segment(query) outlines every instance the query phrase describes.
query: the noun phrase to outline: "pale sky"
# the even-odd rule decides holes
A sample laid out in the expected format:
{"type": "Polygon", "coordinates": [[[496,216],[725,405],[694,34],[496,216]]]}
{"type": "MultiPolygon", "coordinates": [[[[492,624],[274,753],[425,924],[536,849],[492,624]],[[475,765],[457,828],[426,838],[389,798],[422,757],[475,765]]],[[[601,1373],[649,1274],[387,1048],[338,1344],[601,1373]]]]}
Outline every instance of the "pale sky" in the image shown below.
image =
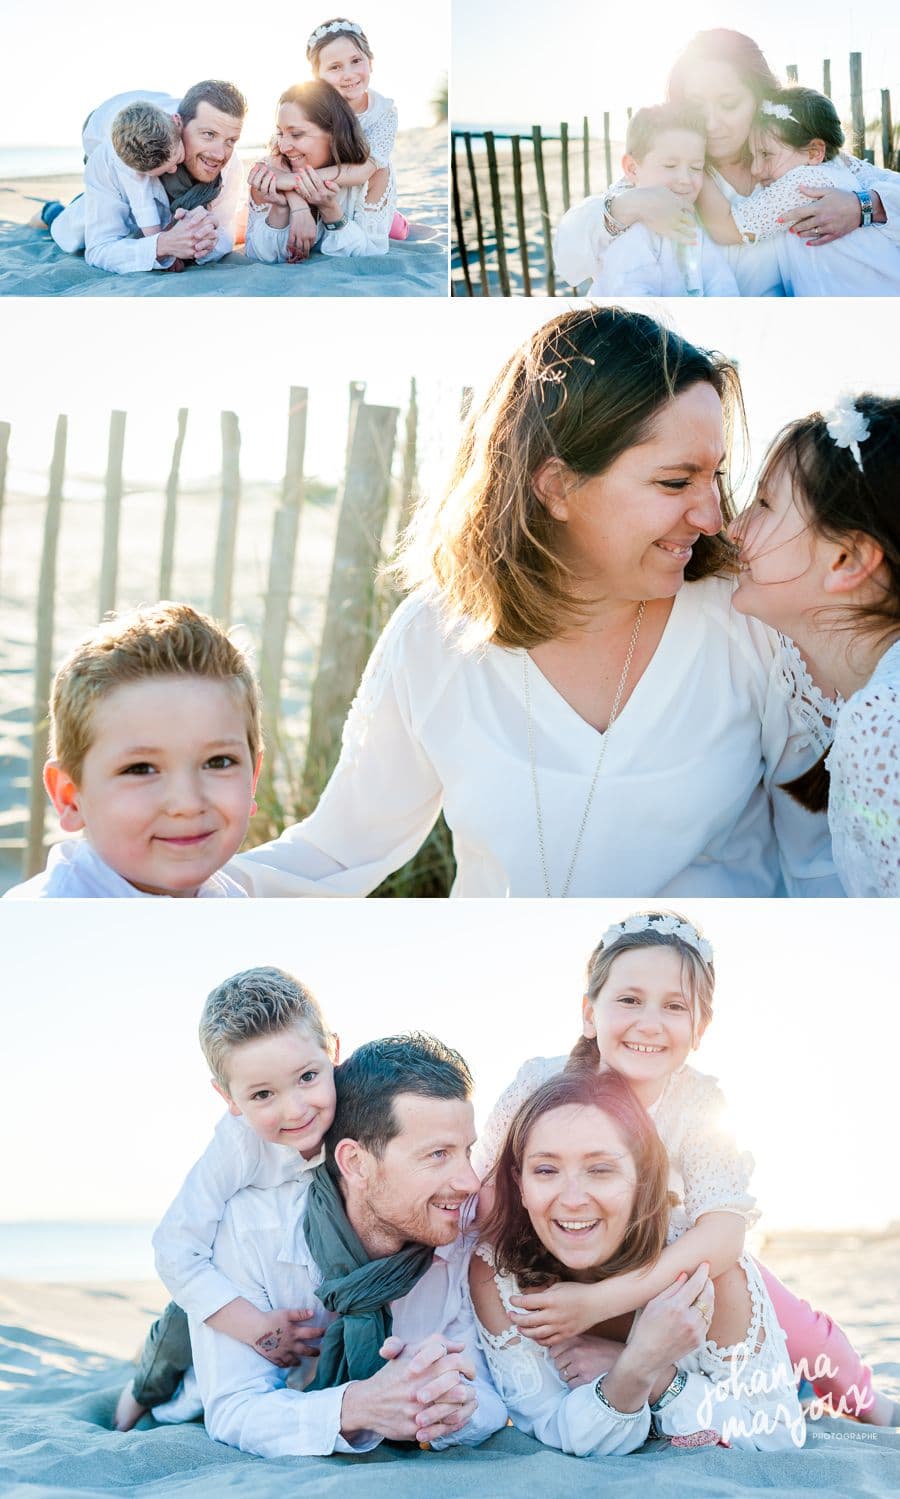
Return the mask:
{"type": "MultiPolygon", "coordinates": [[[[311,30],[334,14],[333,6],[249,7],[241,0],[226,0],[138,10],[103,0],[44,0],[38,7],[15,0],[0,0],[0,146],[77,144],[85,116],[101,101],[118,93],[142,88],[179,95],[192,83],[211,76],[229,79],[241,87],[250,107],[243,134],[246,144],[263,143],[271,128],[278,96],[289,86],[309,76],[305,46],[311,30]]],[[[434,123],[430,103],[449,67],[448,0],[430,0],[424,37],[421,7],[412,0],[368,0],[348,17],[363,27],[374,52],[373,88],[397,102],[401,129],[434,123]]]]}
{"type": "Polygon", "coordinates": [[[880,88],[893,88],[896,121],[900,81],[900,39],[895,6],[888,0],[818,0],[815,5],[779,0],[731,0],[724,10],[720,0],[692,0],[686,5],[673,5],[667,0],[645,0],[635,5],[599,6],[595,0],[573,0],[555,11],[542,0],[520,0],[488,6],[481,0],[453,0],[451,119],[455,124],[578,122],[587,113],[596,132],[601,132],[604,109],[612,114],[614,131],[624,129],[626,108],[662,102],[670,66],[697,31],[724,26],[746,33],[759,44],[775,74],[786,81],[786,65],[797,63],[801,83],[822,88],[822,59],[831,58],[833,97],[840,108],[849,100],[849,53],[862,52],[864,99],[868,118],[880,112],[880,88]]]}
{"type": "MultiPolygon", "coordinates": [[[[191,409],[182,469],[186,481],[216,473],[220,463],[219,411],[224,407],[238,411],[242,434],[242,472],[246,479],[279,479],[283,474],[290,384],[310,387],[306,472],[336,481],[342,470],[350,380],[366,381],[369,402],[405,405],[411,374],[418,379],[424,488],[442,483],[458,436],[460,391],[467,384],[482,395],[513,348],[536,327],[570,305],[563,299],[421,301],[414,310],[386,299],[372,299],[348,309],[346,303],[229,300],[218,318],[212,304],[187,300],[178,307],[177,332],[160,342],[158,306],[151,300],[7,301],[2,311],[5,358],[0,364],[0,419],[12,422],[8,492],[45,493],[56,415],[69,414],[68,475],[91,475],[103,485],[110,408],[127,410],[125,477],[165,484],[179,405],[191,409]]],[[[858,299],[852,304],[814,299],[717,299],[661,303],[646,299],[628,305],[664,318],[687,337],[739,359],[749,417],[753,465],[776,430],[789,419],[832,402],[843,389],[897,392],[900,381],[896,351],[900,306],[875,299],[858,299]]]]}
{"type": "MultiPolygon", "coordinates": [[[[412,1028],[427,1028],[464,1053],[476,1076],[479,1120],[527,1056],[566,1052],[577,1039],[585,959],[606,926],[644,903],[615,901],[324,901],[310,902],[41,902],[0,905],[0,1002],[4,1022],[0,1069],[0,1136],[4,1141],[0,1211],[6,1221],[35,1219],[156,1220],[203,1148],[220,1113],[196,1040],[197,1020],[207,990],[230,973],[261,962],[286,967],[311,985],[347,1052],[364,1039],[412,1028]]],[[[721,1079],[741,1141],[756,1157],[755,1187],[767,1227],[878,1228],[900,1217],[900,1175],[889,1167],[896,1135],[897,961],[886,908],[877,902],[695,901],[683,907],[714,944],[718,979],[715,1018],[693,1062],[721,1079]]]]}

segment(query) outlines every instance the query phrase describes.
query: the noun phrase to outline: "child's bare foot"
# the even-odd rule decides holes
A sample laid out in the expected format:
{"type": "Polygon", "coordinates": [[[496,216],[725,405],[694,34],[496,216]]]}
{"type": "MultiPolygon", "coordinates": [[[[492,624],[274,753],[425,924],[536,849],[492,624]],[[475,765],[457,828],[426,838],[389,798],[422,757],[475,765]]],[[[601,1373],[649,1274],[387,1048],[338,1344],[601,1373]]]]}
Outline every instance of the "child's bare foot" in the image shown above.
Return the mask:
{"type": "Polygon", "coordinates": [[[64,205],[57,200],[51,200],[43,204],[42,209],[34,214],[28,222],[28,226],[37,229],[49,229],[53,221],[63,210],[64,205]]]}
{"type": "Polygon", "coordinates": [[[900,1426],[900,1405],[885,1394],[873,1391],[873,1403],[868,1409],[861,1413],[858,1418],[862,1423],[885,1427],[895,1427],[900,1426]]]}
{"type": "Polygon", "coordinates": [[[142,1406],[135,1400],[133,1392],[133,1384],[130,1380],[120,1394],[115,1410],[113,1426],[116,1431],[123,1432],[131,1430],[145,1413],[147,1408],[142,1406]]]}

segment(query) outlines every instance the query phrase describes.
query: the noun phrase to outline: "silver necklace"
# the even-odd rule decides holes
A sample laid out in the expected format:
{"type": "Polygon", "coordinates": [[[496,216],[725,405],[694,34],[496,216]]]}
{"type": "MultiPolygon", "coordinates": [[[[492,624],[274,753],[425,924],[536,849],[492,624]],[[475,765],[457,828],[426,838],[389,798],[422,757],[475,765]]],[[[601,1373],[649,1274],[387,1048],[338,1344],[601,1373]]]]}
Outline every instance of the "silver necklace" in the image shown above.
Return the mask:
{"type": "MultiPolygon", "coordinates": [[[[637,615],[605,732],[602,736],[600,748],[560,898],[565,898],[569,890],[586,828],[595,791],[612,729],[617,717],[621,700],[628,678],[645,611],[645,600],[639,603],[637,615]]],[[[528,650],[523,650],[523,677],[528,739],[529,758],[536,815],[538,847],[546,897],[552,898],[545,846],[543,821],[534,745],[534,724],[531,703],[528,650]]]]}

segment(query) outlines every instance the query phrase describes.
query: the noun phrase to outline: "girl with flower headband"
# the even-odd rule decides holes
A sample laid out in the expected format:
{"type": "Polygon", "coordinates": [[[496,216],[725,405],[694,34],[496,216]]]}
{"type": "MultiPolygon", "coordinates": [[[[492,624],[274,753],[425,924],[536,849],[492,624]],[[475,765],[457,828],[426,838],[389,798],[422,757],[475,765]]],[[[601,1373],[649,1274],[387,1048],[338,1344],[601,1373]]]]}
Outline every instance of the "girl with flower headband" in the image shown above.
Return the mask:
{"type": "Polygon", "coordinates": [[[892,228],[874,222],[871,194],[859,187],[841,152],[845,137],[833,101],[809,88],[794,86],[768,96],[760,102],[751,130],[752,173],[763,189],[749,197],[728,201],[710,176],[705,179],[697,204],[710,237],[722,245],[752,244],[774,239],[782,283],[788,296],[900,295],[900,256],[892,228]],[[832,242],[817,246],[815,230],[810,236],[787,232],[786,217],[809,202],[804,189],[855,191],[860,203],[860,227],[832,242]]]}
{"type": "MultiPolygon", "coordinates": [[[[779,82],[757,44],[746,35],[725,27],[697,33],[676,61],[669,76],[667,96],[672,102],[692,104],[703,112],[707,128],[707,172],[728,201],[739,205],[762,190],[751,175],[750,131],[761,102],[778,96],[779,82]]],[[[680,245],[695,241],[695,219],[682,199],[665,187],[635,188],[622,178],[603,195],[591,196],[568,210],[557,231],[554,259],[559,273],[574,285],[594,275],[609,243],[636,222],[680,245]]],[[[805,240],[822,247],[859,228],[861,218],[860,190],[870,197],[873,223],[887,224],[891,236],[900,228],[900,175],[849,156],[843,158],[853,180],[852,188],[809,188],[785,222],[805,240]]],[[[774,238],[725,245],[726,257],[743,296],[779,296],[784,294],[774,238]]]]}
{"type": "Polygon", "coordinates": [[[849,896],[900,896],[900,430],[900,399],[863,394],[843,397],[829,414],[814,413],[789,424],[775,439],[763,463],[753,503],[733,525],[743,567],[733,605],[782,631],[785,675],[798,679],[810,714],[837,720],[833,746],[816,767],[786,787],[809,810],[827,807],[837,870],[849,896]]]}
{"type": "MultiPolygon", "coordinates": [[[[578,1068],[619,1072],[650,1116],[669,1156],[670,1184],[676,1199],[670,1218],[667,1244],[653,1266],[589,1283],[559,1281],[548,1288],[511,1298],[517,1326],[547,1349],[570,1389],[593,1380],[610,1365],[608,1343],[586,1335],[589,1329],[634,1312],[706,1263],[714,1285],[720,1277],[720,1299],[731,1307],[747,1306],[747,1378],[752,1374],[754,1354],[762,1349],[769,1300],[786,1338],[791,1360],[811,1371],[817,1393],[866,1423],[900,1425],[900,1407],[872,1389],[871,1376],[836,1323],[790,1293],[770,1272],[744,1255],[744,1233],[759,1217],[749,1187],[753,1158],[739,1151],[723,1125],[724,1098],[715,1079],[687,1065],[687,1056],[699,1043],[711,1019],[715,978],[712,947],[692,923],[674,912],[638,912],[609,927],[590,957],[582,1009],[582,1034],[569,1057],[536,1057],[526,1062],[495,1105],[475,1149],[473,1164],[484,1180],[479,1201],[478,1220],[490,1223],[495,1202],[490,1175],[501,1154],[509,1126],[526,1100],[554,1076],[578,1068]]],[[[731,1349],[717,1349],[718,1356],[728,1364],[731,1349]]]]}

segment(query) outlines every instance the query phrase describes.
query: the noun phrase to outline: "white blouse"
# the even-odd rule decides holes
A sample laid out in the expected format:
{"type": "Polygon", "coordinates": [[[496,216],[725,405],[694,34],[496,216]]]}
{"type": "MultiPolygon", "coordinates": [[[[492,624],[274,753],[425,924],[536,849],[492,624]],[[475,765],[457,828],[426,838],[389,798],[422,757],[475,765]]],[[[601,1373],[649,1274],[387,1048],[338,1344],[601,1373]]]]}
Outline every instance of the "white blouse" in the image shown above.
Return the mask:
{"type": "MultiPolygon", "coordinates": [[[[570,887],[572,896],[747,896],[843,894],[833,870],[826,819],[806,812],[775,787],[812,765],[828,745],[791,713],[791,687],[780,668],[778,638],[763,625],[731,610],[732,581],[712,577],[680,589],[658,648],[612,728],[570,887]]],[[[256,896],[366,894],[419,849],[442,807],[454,841],[458,896],[544,896],[524,688],[525,652],[493,646],[468,652],[444,621],[437,600],[424,589],[406,600],[394,614],[370,659],[344,728],[341,758],[313,814],[278,838],[234,859],[227,870],[256,896]]],[[[529,659],[532,727],[551,895],[564,887],[603,737],[578,715],[529,659]]]]}
{"type": "Polygon", "coordinates": [[[786,231],[779,217],[810,205],[811,199],[799,190],[803,187],[821,190],[856,191],[857,178],[842,159],[836,159],[816,165],[796,167],[751,197],[733,199],[730,212],[746,244],[774,240],[781,278],[787,293],[794,296],[863,296],[900,295],[900,248],[887,231],[887,226],[872,225],[853,231],[826,245],[807,244],[807,238],[786,231]]]}
{"type": "Polygon", "coordinates": [[[831,776],[828,813],[838,871],[848,895],[856,897],[900,897],[900,640],[886,651],[869,681],[840,708],[833,745],[826,763],[831,776]]]}
{"type": "Polygon", "coordinates": [[[651,232],[644,224],[634,224],[609,245],[604,256],[602,272],[591,283],[588,296],[739,296],[736,280],[721,247],[714,244],[698,225],[698,244],[690,249],[692,264],[689,273],[681,249],[665,237],[651,232]]]}
{"type": "MultiPolygon", "coordinates": [[[[660,1097],[647,1110],[669,1157],[669,1188],[679,1200],[670,1217],[669,1242],[681,1236],[705,1213],[727,1211],[743,1217],[748,1228],[757,1221],[756,1200],[749,1191],[753,1167],[752,1155],[740,1150],[723,1120],[726,1102],[715,1078],[686,1065],[670,1076],[660,1097]]],[[[527,1060],[496,1102],[473,1150],[473,1167],[483,1180],[494,1166],[512,1119],[522,1105],[545,1083],[563,1072],[569,1057],[536,1057],[527,1060]]]]}
{"type": "MultiPolygon", "coordinates": [[[[352,257],[383,255],[388,251],[388,233],[393,216],[393,204],[385,197],[371,208],[366,201],[366,185],[339,189],[340,204],[349,223],[337,230],[326,230],[322,221],[318,220],[316,242],[325,256],[352,257]]],[[[245,245],[247,259],[273,264],[287,261],[289,225],[277,229],[268,223],[269,204],[255,204],[251,197],[249,204],[245,245]]]]}
{"type": "MultiPolygon", "coordinates": [[[[515,1426],[547,1445],[576,1456],[624,1455],[640,1448],[652,1429],[663,1436],[682,1437],[701,1431],[714,1431],[734,1449],[778,1451],[805,1444],[805,1426],[785,1340],[757,1267],[746,1255],[740,1262],[751,1298],[751,1320],[742,1342],[723,1349],[710,1340],[677,1363],[689,1376],[681,1392],[654,1416],[646,1403],[634,1413],[619,1412],[597,1396],[594,1381],[570,1390],[556,1368],[549,1350],[519,1332],[510,1298],[520,1290],[514,1278],[493,1274],[502,1306],[510,1318],[509,1327],[498,1334],[490,1333],[475,1315],[477,1334],[494,1384],[505,1403],[515,1426]]],[[[489,1265],[493,1263],[490,1247],[481,1244],[476,1251],[489,1265]]]]}

